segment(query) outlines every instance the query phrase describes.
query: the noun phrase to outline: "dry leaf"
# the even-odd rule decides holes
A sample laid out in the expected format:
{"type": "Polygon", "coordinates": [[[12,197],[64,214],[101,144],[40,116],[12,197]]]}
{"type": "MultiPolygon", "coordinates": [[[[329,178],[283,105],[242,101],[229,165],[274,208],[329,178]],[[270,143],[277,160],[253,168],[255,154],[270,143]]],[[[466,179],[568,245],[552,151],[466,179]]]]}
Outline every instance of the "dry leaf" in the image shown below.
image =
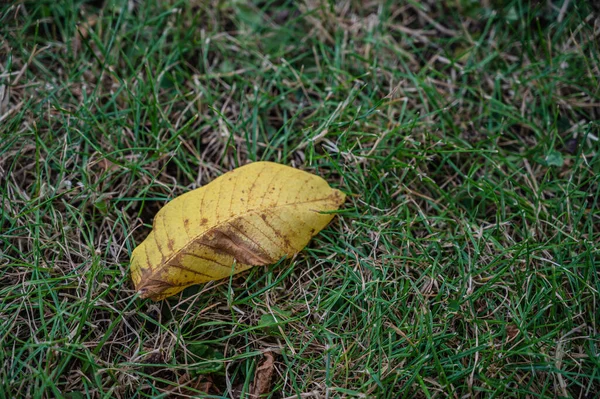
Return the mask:
{"type": "Polygon", "coordinates": [[[285,256],[290,257],[304,248],[313,236],[321,230],[330,222],[334,215],[321,212],[337,210],[344,201],[345,195],[338,190],[330,188],[326,181],[319,177],[303,171],[279,164],[267,162],[256,162],[228,172],[207,185],[175,198],[155,215],[152,233],[132,252],[131,269],[133,282],[142,297],[159,300],[175,294],[191,285],[224,278],[254,266],[272,264],[285,256]]]}
{"type": "Polygon", "coordinates": [[[274,370],[274,355],[270,352],[264,352],[265,359],[263,362],[256,370],[253,383],[251,389],[250,393],[250,397],[257,398],[261,395],[268,393],[271,389],[271,381],[274,370]]]}

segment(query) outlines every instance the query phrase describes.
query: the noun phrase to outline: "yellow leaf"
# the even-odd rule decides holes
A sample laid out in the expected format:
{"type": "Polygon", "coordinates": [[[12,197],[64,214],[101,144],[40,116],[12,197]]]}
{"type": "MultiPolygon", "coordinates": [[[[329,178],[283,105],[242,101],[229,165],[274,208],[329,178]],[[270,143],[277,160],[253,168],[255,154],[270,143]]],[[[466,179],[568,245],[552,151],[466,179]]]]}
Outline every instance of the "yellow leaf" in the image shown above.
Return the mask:
{"type": "Polygon", "coordinates": [[[238,168],[226,173],[205,186],[182,195],[172,200],[156,214],[150,234],[132,253],[131,266],[132,280],[142,297],[159,300],[175,294],[191,285],[224,278],[254,266],[272,264],[285,256],[290,257],[304,248],[311,239],[331,221],[334,215],[321,212],[337,210],[345,199],[345,195],[338,190],[330,188],[327,182],[319,177],[291,167],[269,162],[256,162],[238,168]]]}

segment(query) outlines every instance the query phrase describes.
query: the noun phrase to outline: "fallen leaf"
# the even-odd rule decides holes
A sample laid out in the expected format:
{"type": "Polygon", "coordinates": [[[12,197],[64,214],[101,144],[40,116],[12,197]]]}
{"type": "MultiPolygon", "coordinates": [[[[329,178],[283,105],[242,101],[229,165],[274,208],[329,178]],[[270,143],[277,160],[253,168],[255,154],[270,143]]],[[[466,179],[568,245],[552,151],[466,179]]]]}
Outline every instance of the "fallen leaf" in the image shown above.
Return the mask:
{"type": "Polygon", "coordinates": [[[325,180],[307,172],[271,162],[255,162],[230,171],[205,186],[175,198],[156,214],[150,234],[132,253],[131,268],[133,282],[142,297],[159,300],[175,294],[191,285],[224,278],[254,266],[273,264],[285,256],[290,257],[302,250],[312,238],[332,220],[333,214],[324,212],[337,210],[346,199],[343,193],[330,187],[325,180]]]}
{"type": "Polygon", "coordinates": [[[264,352],[265,359],[262,363],[256,370],[253,383],[251,387],[250,393],[250,397],[257,398],[261,395],[265,394],[270,392],[271,388],[271,381],[274,370],[274,357],[271,351],[267,352],[264,352]]]}

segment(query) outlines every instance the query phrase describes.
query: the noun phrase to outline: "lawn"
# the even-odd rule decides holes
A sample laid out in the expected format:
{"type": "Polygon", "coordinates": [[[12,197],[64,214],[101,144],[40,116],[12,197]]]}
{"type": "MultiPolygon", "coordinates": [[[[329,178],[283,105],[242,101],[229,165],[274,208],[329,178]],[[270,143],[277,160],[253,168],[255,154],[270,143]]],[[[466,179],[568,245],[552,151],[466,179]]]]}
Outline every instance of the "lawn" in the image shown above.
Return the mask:
{"type": "Polygon", "coordinates": [[[591,398],[600,396],[600,10],[592,0],[449,0],[445,1],[277,0],[247,2],[240,0],[33,0],[0,3],[0,397],[58,398],[241,397],[302,398],[512,398],[591,398]],[[194,287],[161,302],[141,299],[130,280],[130,254],[151,230],[154,214],[174,197],[204,185],[233,168],[259,160],[282,163],[319,175],[348,196],[330,225],[294,258],[194,287]]]}

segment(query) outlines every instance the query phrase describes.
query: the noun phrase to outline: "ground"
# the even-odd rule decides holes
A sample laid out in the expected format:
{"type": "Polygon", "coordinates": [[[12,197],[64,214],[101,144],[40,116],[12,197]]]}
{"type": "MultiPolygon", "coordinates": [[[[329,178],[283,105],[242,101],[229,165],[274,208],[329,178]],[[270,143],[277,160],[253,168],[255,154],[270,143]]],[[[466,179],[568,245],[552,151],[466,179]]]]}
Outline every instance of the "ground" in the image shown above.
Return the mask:
{"type": "Polygon", "coordinates": [[[600,12],[594,2],[571,0],[326,1],[322,0],[61,1],[5,1],[0,7],[0,396],[45,398],[246,397],[252,393],[274,398],[525,397],[593,398],[600,394],[599,348],[600,134],[600,12]],[[347,194],[347,201],[331,223],[295,258],[188,289],[181,295],[157,303],[139,298],[128,271],[131,251],[150,231],[154,213],[175,196],[204,185],[233,167],[260,160],[279,162],[317,174],[347,194]]]}

